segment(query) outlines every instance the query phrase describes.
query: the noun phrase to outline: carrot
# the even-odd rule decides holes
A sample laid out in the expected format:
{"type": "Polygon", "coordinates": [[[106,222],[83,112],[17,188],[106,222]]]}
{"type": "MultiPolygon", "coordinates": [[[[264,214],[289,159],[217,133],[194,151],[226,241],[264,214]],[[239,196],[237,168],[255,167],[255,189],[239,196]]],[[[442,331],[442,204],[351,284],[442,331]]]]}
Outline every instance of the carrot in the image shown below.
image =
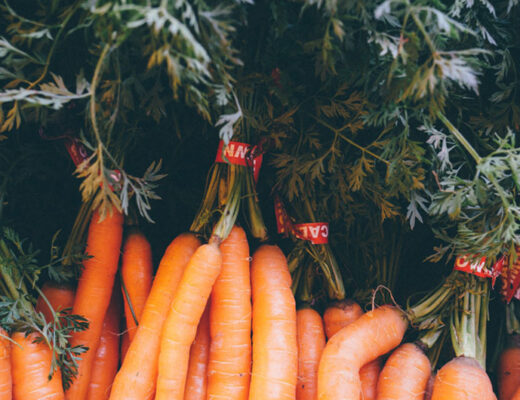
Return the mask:
{"type": "Polygon", "coordinates": [[[108,399],[110,394],[110,389],[119,365],[119,342],[120,320],[120,292],[114,289],[111,301],[104,320],[102,332],[95,359],[93,365],[91,378],[87,395],[87,400],[97,400],[108,399]]]}
{"type": "Polygon", "coordinates": [[[453,359],[442,367],[437,374],[434,383],[432,400],[496,400],[496,396],[493,392],[491,382],[488,376],[476,360],[462,356],[453,359]]]}
{"type": "Polygon", "coordinates": [[[264,400],[295,399],[297,380],[298,359],[297,330],[295,300],[291,290],[291,279],[285,256],[277,246],[261,245],[253,256],[251,272],[253,311],[253,364],[249,400],[264,400]]]}
{"type": "Polygon", "coordinates": [[[128,332],[127,333],[125,329],[121,339],[120,354],[121,364],[123,364],[126,355],[130,345],[130,340],[128,332]]]}
{"type": "MultiPolygon", "coordinates": [[[[73,308],[75,293],[73,287],[67,284],[62,284],[54,282],[47,282],[42,286],[41,291],[54,310],[55,312],[73,308]]],[[[53,314],[48,304],[42,296],[39,296],[35,308],[36,312],[42,312],[47,323],[54,320],[53,314]]]]}
{"type": "Polygon", "coordinates": [[[197,328],[213,286],[220,272],[222,264],[222,255],[217,242],[210,241],[210,243],[200,246],[193,255],[188,264],[180,281],[162,330],[159,359],[156,395],[155,400],[182,400],[184,395],[189,358],[190,347],[195,338],[197,328]]]}
{"type": "Polygon", "coordinates": [[[296,392],[296,400],[315,400],[317,397],[317,377],[319,362],[321,355],[326,343],[323,322],[321,317],[318,312],[310,308],[297,310],[297,328],[298,350],[298,382],[296,392]]]}
{"type": "Polygon", "coordinates": [[[520,400],[520,386],[516,391],[511,399],[512,400],[520,400]]]}
{"type": "Polygon", "coordinates": [[[12,400],[12,382],[11,359],[11,342],[9,341],[7,332],[4,329],[0,328],[0,400],[12,400]]]}
{"type": "Polygon", "coordinates": [[[145,236],[139,231],[135,229],[128,234],[125,240],[123,250],[121,271],[123,284],[123,290],[124,306],[126,321],[126,325],[130,341],[132,341],[136,331],[137,326],[134,317],[139,321],[152,284],[152,258],[151,247],[145,236]],[[133,309],[133,315],[128,300],[127,294],[129,298],[133,309]]]}
{"type": "Polygon", "coordinates": [[[52,352],[45,342],[34,343],[34,340],[39,338],[38,334],[32,333],[27,336],[21,332],[14,332],[11,337],[14,342],[11,348],[11,362],[13,386],[13,400],[61,400],[65,398],[62,386],[61,372],[57,368],[49,381],[49,375],[51,368],[52,356],[52,352]]]}
{"type": "Polygon", "coordinates": [[[120,370],[115,378],[110,397],[111,400],[144,400],[151,399],[154,394],[156,384],[161,331],[177,287],[186,265],[200,243],[193,234],[182,234],[172,241],[165,253],[161,261],[148,298],[146,302],[136,334],[128,350],[120,370]]]}
{"type": "Polygon", "coordinates": [[[89,322],[89,329],[79,332],[74,332],[71,339],[71,346],[85,345],[90,349],[83,354],[78,362],[78,374],[66,393],[66,398],[70,400],[82,400],[86,398],[91,375],[92,365],[94,361],[102,330],[104,318],[109,305],[119,258],[123,227],[123,215],[114,209],[112,215],[106,215],[102,222],[98,211],[94,212],[89,228],[86,253],[92,257],[84,261],[84,268],[78,285],[72,313],[84,316],[89,322]]]}
{"type": "Polygon", "coordinates": [[[361,393],[360,400],[376,400],[377,396],[377,385],[382,366],[382,362],[381,358],[378,358],[362,366],[359,371],[359,374],[361,386],[361,393]]]}
{"type": "Polygon", "coordinates": [[[337,302],[327,308],[324,314],[323,318],[325,326],[325,332],[327,336],[328,340],[336,333],[343,328],[356,320],[363,315],[363,311],[359,305],[354,301],[349,299],[339,302],[337,302]]]}
{"type": "Polygon", "coordinates": [[[361,393],[361,385],[359,377],[359,369],[364,365],[391,350],[399,344],[402,339],[407,328],[407,323],[401,311],[394,307],[386,305],[377,308],[365,314],[351,324],[341,330],[330,339],[325,348],[320,361],[318,377],[318,400],[359,400],[361,393]]]}
{"type": "Polygon", "coordinates": [[[432,398],[433,390],[433,386],[435,379],[436,376],[434,372],[432,371],[429,379],[428,380],[424,396],[424,400],[431,400],[432,398]]]}
{"type": "Polygon", "coordinates": [[[207,305],[199,323],[196,336],[190,350],[190,356],[186,382],[186,387],[184,395],[184,400],[206,400],[207,390],[207,371],[210,348],[209,306],[207,305]]]}
{"type": "Polygon", "coordinates": [[[510,341],[509,345],[501,354],[498,363],[497,371],[499,400],[510,400],[518,387],[520,386],[520,335],[515,335],[510,337],[510,341]]]}
{"type": "Polygon", "coordinates": [[[393,352],[387,361],[379,377],[377,389],[377,400],[423,400],[431,373],[431,365],[429,360],[424,353],[417,345],[411,343],[407,343],[402,345],[393,352]]]}
{"type": "Polygon", "coordinates": [[[251,298],[249,248],[246,235],[243,229],[235,226],[227,238],[222,243],[220,247],[222,254],[222,268],[213,288],[211,297],[210,322],[211,343],[208,370],[208,399],[247,400],[250,382],[251,362],[251,298]]]}

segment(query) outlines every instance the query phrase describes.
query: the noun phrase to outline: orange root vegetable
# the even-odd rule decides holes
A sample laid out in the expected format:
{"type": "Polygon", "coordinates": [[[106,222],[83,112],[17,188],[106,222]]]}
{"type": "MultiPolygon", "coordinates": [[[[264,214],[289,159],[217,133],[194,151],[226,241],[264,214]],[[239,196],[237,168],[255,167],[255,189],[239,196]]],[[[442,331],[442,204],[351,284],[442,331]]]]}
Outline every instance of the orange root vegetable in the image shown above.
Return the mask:
{"type": "Polygon", "coordinates": [[[359,304],[350,299],[335,303],[327,308],[323,316],[325,327],[325,332],[327,336],[329,340],[333,335],[346,326],[358,319],[363,315],[363,311],[359,305],[359,304]]]}
{"type": "Polygon", "coordinates": [[[222,254],[222,268],[213,288],[211,297],[210,320],[211,345],[208,367],[208,400],[218,399],[237,400],[247,400],[249,391],[251,367],[251,298],[249,248],[246,235],[243,229],[235,226],[227,238],[222,243],[220,247],[222,254]]]}
{"type": "Polygon", "coordinates": [[[122,365],[130,345],[130,338],[128,332],[124,331],[124,332],[121,337],[120,355],[121,363],[122,365]]]}
{"type": "Polygon", "coordinates": [[[198,326],[196,336],[190,350],[190,356],[186,382],[186,386],[184,396],[184,400],[206,400],[207,394],[207,382],[208,378],[207,373],[210,348],[210,335],[209,312],[209,306],[207,306],[202,316],[198,326]]]}
{"type": "Polygon", "coordinates": [[[402,345],[393,352],[387,361],[379,377],[377,391],[378,391],[377,400],[423,400],[425,395],[429,379],[431,375],[431,365],[429,359],[417,345],[411,343],[407,343],[402,345]]]}
{"type": "Polygon", "coordinates": [[[359,373],[361,385],[361,400],[376,400],[377,396],[377,385],[382,366],[382,361],[380,357],[366,364],[361,367],[359,373]]]}
{"type": "MultiPolygon", "coordinates": [[[[72,309],[75,297],[75,292],[72,286],[67,284],[61,284],[53,282],[47,282],[42,286],[41,291],[51,305],[55,312],[64,310],[65,309],[72,309]]],[[[35,308],[36,312],[42,312],[47,323],[54,319],[51,311],[47,303],[42,296],[39,296],[35,308]]]]}
{"type": "Polygon", "coordinates": [[[14,332],[11,337],[14,342],[11,347],[11,360],[13,387],[13,400],[62,400],[65,398],[62,385],[61,371],[57,369],[50,380],[48,378],[51,370],[52,352],[45,342],[33,343],[34,340],[38,338],[37,334],[33,333],[26,337],[24,333],[18,332],[14,332]]]}
{"type": "Polygon", "coordinates": [[[499,400],[510,400],[513,396],[518,387],[520,387],[520,336],[515,335],[510,338],[511,344],[501,354],[498,363],[497,373],[498,385],[498,396],[499,400]]]}
{"type": "Polygon", "coordinates": [[[196,335],[197,328],[214,284],[220,272],[222,265],[222,255],[217,243],[210,241],[210,243],[200,246],[193,255],[187,265],[176,292],[162,330],[160,346],[156,395],[155,400],[182,400],[184,396],[190,349],[196,335]]]}
{"type": "Polygon", "coordinates": [[[12,381],[11,358],[11,343],[8,338],[8,334],[4,329],[0,328],[0,400],[12,400],[12,381]]]}
{"type": "Polygon", "coordinates": [[[317,397],[317,378],[319,362],[321,355],[326,343],[323,322],[321,317],[318,312],[310,308],[297,310],[297,327],[298,349],[298,382],[296,392],[296,400],[315,400],[317,397]]]}
{"type": "Polygon", "coordinates": [[[78,364],[78,374],[67,391],[65,396],[69,400],[85,400],[91,378],[92,367],[101,335],[104,318],[110,302],[115,276],[117,271],[122,239],[123,223],[123,215],[113,208],[113,214],[107,214],[101,222],[99,211],[94,212],[89,228],[86,253],[92,257],[84,261],[84,268],[78,284],[72,313],[84,316],[89,322],[89,329],[73,333],[71,340],[71,346],[85,345],[89,349],[82,354],[78,364]]]}
{"type": "Polygon", "coordinates": [[[476,360],[465,357],[457,357],[446,364],[438,371],[434,383],[432,400],[496,400],[496,396],[493,392],[491,382],[488,376],[476,360]]]}
{"type": "Polygon", "coordinates": [[[197,238],[191,234],[181,234],[168,247],[161,261],[148,298],[146,302],[136,334],[127,352],[121,367],[115,378],[110,397],[111,400],[147,400],[152,398],[155,391],[160,342],[160,335],[173,298],[184,270],[191,257],[200,244],[197,238]]]}
{"type": "Polygon", "coordinates": [[[331,338],[324,349],[320,363],[318,377],[318,400],[359,400],[361,393],[361,384],[359,376],[359,371],[362,366],[393,349],[401,342],[408,325],[407,321],[401,311],[394,307],[386,305],[377,308],[363,315],[357,320],[341,330],[331,338]]]}
{"type": "Polygon", "coordinates": [[[251,273],[253,308],[253,361],[249,400],[268,400],[295,399],[297,381],[298,363],[297,330],[295,300],[291,290],[291,278],[285,256],[277,246],[261,245],[253,256],[251,273]]]}
{"type": "Polygon", "coordinates": [[[152,284],[152,256],[151,247],[145,236],[137,230],[134,230],[126,237],[123,249],[121,270],[122,280],[124,284],[123,293],[125,317],[127,330],[131,342],[135,335],[137,326],[132,311],[133,311],[138,322],[139,321],[152,284]],[[131,311],[128,301],[127,296],[129,297],[132,307],[131,311]]]}
{"type": "Polygon", "coordinates": [[[432,398],[434,381],[436,376],[434,372],[432,372],[429,379],[428,380],[424,396],[424,400],[431,400],[432,398]]]}

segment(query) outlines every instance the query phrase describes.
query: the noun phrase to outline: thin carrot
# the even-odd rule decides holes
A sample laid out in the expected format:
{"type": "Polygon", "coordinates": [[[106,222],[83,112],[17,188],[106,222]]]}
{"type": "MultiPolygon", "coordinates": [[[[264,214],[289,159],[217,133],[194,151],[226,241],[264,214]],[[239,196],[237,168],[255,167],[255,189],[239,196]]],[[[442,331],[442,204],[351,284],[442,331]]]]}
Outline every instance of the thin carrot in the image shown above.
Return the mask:
{"type": "Polygon", "coordinates": [[[156,384],[161,331],[179,282],[186,266],[191,257],[200,244],[197,238],[191,234],[182,234],[172,241],[165,253],[161,261],[148,298],[134,339],[131,343],[120,370],[115,378],[110,397],[111,400],[147,400],[153,397],[156,384]]]}
{"type": "Polygon", "coordinates": [[[361,385],[361,393],[360,400],[376,400],[377,396],[377,385],[379,377],[382,367],[382,361],[380,357],[364,365],[360,368],[359,373],[361,385]]]}
{"type": "Polygon", "coordinates": [[[317,379],[319,362],[321,355],[326,343],[323,322],[321,317],[318,312],[310,308],[305,308],[297,311],[297,327],[298,349],[298,382],[296,392],[296,400],[315,400],[317,397],[317,379]]]}
{"type": "Polygon", "coordinates": [[[51,370],[52,354],[51,350],[45,342],[34,343],[38,338],[38,334],[32,333],[27,336],[21,332],[14,332],[11,337],[14,343],[11,348],[11,358],[13,389],[13,400],[62,400],[65,398],[62,385],[61,371],[57,369],[49,381],[49,374],[51,370]]]}
{"type": "Polygon", "coordinates": [[[387,361],[379,377],[377,391],[377,400],[423,400],[431,373],[431,365],[429,359],[417,345],[410,343],[406,343],[397,348],[391,355],[387,361]]]}
{"type": "Polygon", "coordinates": [[[122,263],[121,269],[125,315],[126,319],[126,325],[130,341],[132,341],[136,331],[137,326],[135,320],[139,321],[152,284],[152,258],[151,247],[145,236],[141,232],[134,228],[126,237],[123,248],[122,263]],[[132,308],[130,308],[127,297],[129,297],[132,308]]]}
{"type": "MultiPolygon", "coordinates": [[[[73,308],[75,294],[74,288],[69,284],[62,284],[54,282],[47,282],[42,286],[41,291],[54,310],[55,312],[73,308]]],[[[49,322],[53,320],[53,315],[47,303],[43,297],[39,296],[35,307],[35,311],[43,313],[46,321],[49,322]]]]}
{"type": "Polygon", "coordinates": [[[477,361],[471,358],[463,357],[458,357],[453,359],[442,367],[437,374],[434,383],[432,400],[496,400],[496,396],[493,392],[491,382],[486,372],[482,369],[477,361]]]}
{"type": "Polygon", "coordinates": [[[220,247],[222,254],[222,268],[213,288],[211,297],[210,322],[211,343],[208,370],[208,399],[247,400],[249,390],[251,367],[251,300],[249,248],[246,235],[243,229],[235,226],[227,238],[222,243],[220,247]]]}
{"type": "Polygon", "coordinates": [[[400,343],[407,328],[407,322],[401,311],[394,307],[386,305],[377,308],[365,314],[351,324],[341,330],[330,339],[325,348],[320,361],[318,377],[318,400],[359,400],[361,393],[361,383],[359,377],[359,370],[362,366],[393,349],[400,343]]]}
{"type": "Polygon", "coordinates": [[[509,345],[501,354],[498,363],[497,373],[498,387],[498,396],[499,400],[510,400],[518,387],[520,387],[520,335],[514,335],[509,338],[509,345]]]}
{"type": "Polygon", "coordinates": [[[325,326],[325,332],[327,336],[328,340],[336,333],[344,327],[355,321],[363,315],[363,311],[358,303],[350,299],[339,302],[337,302],[328,307],[325,312],[323,318],[325,326]]]}
{"type": "Polygon", "coordinates": [[[102,330],[104,318],[109,305],[119,258],[122,239],[123,223],[123,215],[113,208],[113,213],[106,215],[102,222],[98,211],[94,212],[89,228],[86,253],[92,257],[84,261],[84,269],[79,281],[72,313],[84,316],[89,322],[89,329],[73,333],[71,340],[71,346],[85,345],[90,349],[84,353],[78,363],[78,375],[66,393],[66,399],[71,400],[85,400],[91,376],[92,365],[95,358],[102,330]]]}
{"type": "Polygon", "coordinates": [[[213,286],[220,272],[222,264],[222,256],[218,243],[210,240],[210,243],[200,246],[193,255],[188,264],[180,281],[162,330],[158,369],[157,386],[155,400],[182,400],[184,395],[189,358],[190,347],[195,338],[197,328],[213,286]]]}
{"type": "Polygon", "coordinates": [[[249,400],[272,400],[295,399],[298,369],[298,356],[296,315],[295,300],[291,290],[291,279],[285,256],[277,246],[261,245],[253,256],[251,272],[253,311],[253,364],[249,400]]]}
{"type": "Polygon", "coordinates": [[[113,292],[111,301],[104,320],[102,332],[96,355],[92,369],[92,373],[87,396],[87,400],[105,400],[109,398],[111,387],[119,365],[119,353],[120,309],[120,291],[115,289],[113,292]]]}
{"type": "Polygon", "coordinates": [[[209,304],[205,309],[198,326],[196,336],[190,350],[190,356],[186,382],[186,386],[184,396],[184,400],[206,400],[207,394],[207,382],[208,378],[207,373],[210,348],[210,335],[209,312],[209,304]]]}
{"type": "Polygon", "coordinates": [[[120,354],[121,364],[123,364],[125,358],[130,345],[130,338],[128,333],[124,329],[123,332],[121,339],[120,354]]]}
{"type": "Polygon", "coordinates": [[[11,359],[11,343],[8,337],[7,333],[4,329],[0,328],[0,400],[12,400],[12,382],[11,359]]]}

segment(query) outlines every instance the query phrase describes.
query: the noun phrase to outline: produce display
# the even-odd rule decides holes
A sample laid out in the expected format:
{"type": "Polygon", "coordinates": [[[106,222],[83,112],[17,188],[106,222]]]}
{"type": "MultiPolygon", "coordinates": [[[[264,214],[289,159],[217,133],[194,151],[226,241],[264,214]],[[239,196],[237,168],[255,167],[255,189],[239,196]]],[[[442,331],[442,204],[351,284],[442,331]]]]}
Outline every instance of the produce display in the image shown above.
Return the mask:
{"type": "Polygon", "coordinates": [[[520,400],[520,147],[516,135],[520,127],[520,5],[517,0],[481,1],[391,0],[222,0],[0,0],[0,400],[452,400],[520,400]]]}

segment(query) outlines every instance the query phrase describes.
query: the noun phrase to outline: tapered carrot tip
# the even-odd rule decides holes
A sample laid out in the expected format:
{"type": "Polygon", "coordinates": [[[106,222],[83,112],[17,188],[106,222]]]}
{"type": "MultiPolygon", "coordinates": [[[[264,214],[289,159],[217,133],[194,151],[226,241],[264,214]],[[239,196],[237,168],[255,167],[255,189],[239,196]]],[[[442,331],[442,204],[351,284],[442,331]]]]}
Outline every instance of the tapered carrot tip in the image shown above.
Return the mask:
{"type": "Polygon", "coordinates": [[[458,357],[445,364],[438,372],[434,382],[432,400],[496,400],[495,394],[493,393],[491,381],[486,373],[474,359],[465,357],[458,357]]]}

